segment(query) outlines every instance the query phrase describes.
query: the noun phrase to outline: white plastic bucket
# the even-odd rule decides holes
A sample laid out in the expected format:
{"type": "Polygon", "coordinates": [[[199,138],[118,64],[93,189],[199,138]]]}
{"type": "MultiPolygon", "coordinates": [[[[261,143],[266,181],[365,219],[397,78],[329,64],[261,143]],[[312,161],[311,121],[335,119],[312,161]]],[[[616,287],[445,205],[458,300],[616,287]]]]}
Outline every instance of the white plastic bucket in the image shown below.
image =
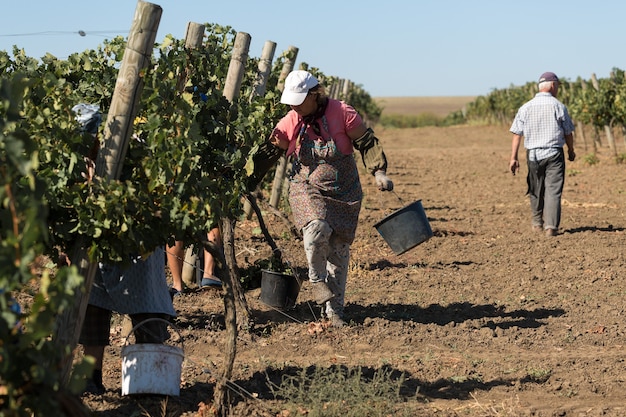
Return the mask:
{"type": "MultiPolygon", "coordinates": [[[[156,394],[174,396],[180,396],[181,367],[184,356],[183,348],[175,346],[148,343],[150,344],[125,344],[121,349],[122,363],[122,395],[139,394],[156,394]]],[[[145,322],[152,320],[161,320],[171,325],[171,323],[161,319],[155,318],[143,321],[133,328],[126,338],[126,343],[131,333],[145,322]]],[[[180,340],[182,345],[182,336],[180,340]]]]}

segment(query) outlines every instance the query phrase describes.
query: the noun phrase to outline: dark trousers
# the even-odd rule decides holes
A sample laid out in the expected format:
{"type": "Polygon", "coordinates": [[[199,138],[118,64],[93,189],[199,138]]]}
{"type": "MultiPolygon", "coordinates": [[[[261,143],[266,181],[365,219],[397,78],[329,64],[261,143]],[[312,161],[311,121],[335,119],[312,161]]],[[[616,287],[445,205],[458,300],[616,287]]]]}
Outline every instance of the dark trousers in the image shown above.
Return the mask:
{"type": "MultiPolygon", "coordinates": [[[[105,346],[109,345],[112,311],[88,304],[85,317],[79,340],[80,344],[92,346],[105,346]]],[[[130,315],[133,327],[143,322],[143,324],[135,329],[134,333],[136,343],[162,343],[169,339],[168,324],[163,322],[163,320],[169,320],[169,316],[165,314],[153,313],[141,313],[130,315]],[[163,319],[161,320],[151,320],[144,323],[145,320],[154,318],[163,319]]]]}
{"type": "Polygon", "coordinates": [[[561,214],[561,198],[564,185],[565,169],[565,161],[563,149],[560,149],[557,154],[548,158],[538,161],[531,161],[527,159],[528,169],[528,174],[527,179],[532,218],[532,225],[542,227],[546,229],[558,229],[560,224],[561,214]]]}

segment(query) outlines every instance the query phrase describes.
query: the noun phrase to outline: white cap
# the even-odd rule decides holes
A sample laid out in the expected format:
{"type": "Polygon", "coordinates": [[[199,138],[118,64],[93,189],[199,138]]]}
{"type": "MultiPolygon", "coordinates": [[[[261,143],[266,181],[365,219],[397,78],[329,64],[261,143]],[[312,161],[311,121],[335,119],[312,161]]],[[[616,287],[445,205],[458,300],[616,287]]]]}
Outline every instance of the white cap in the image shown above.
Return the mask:
{"type": "Polygon", "coordinates": [[[303,103],[307,95],[309,90],[319,84],[318,80],[314,76],[308,72],[303,70],[292,71],[285,79],[284,88],[281,98],[281,103],[296,106],[303,103]]]}

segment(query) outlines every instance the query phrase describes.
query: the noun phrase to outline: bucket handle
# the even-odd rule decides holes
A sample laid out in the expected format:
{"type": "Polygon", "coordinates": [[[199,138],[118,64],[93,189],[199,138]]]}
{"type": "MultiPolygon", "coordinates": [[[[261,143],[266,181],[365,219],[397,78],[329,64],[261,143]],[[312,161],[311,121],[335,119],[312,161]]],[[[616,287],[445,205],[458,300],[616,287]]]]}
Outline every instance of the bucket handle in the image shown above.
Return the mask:
{"type": "Polygon", "coordinates": [[[175,330],[179,337],[179,342],[184,353],[184,346],[182,334],[181,335],[179,328],[175,324],[170,322],[170,321],[155,317],[156,318],[149,318],[142,321],[135,325],[124,338],[124,346],[128,346],[128,339],[130,335],[134,333],[134,331],[144,324],[151,321],[160,321],[164,322],[170,326],[175,330]]]}
{"type": "MultiPolygon", "coordinates": [[[[398,199],[401,205],[401,206],[405,206],[406,204],[402,198],[397,194],[395,190],[391,190],[390,192],[398,199]]],[[[382,210],[383,205],[382,194],[384,193],[380,193],[381,198],[378,200],[382,210]]]]}
{"type": "Polygon", "coordinates": [[[397,194],[395,190],[391,190],[392,193],[398,198],[399,202],[403,205],[405,205],[405,203],[403,199],[397,194]]]}

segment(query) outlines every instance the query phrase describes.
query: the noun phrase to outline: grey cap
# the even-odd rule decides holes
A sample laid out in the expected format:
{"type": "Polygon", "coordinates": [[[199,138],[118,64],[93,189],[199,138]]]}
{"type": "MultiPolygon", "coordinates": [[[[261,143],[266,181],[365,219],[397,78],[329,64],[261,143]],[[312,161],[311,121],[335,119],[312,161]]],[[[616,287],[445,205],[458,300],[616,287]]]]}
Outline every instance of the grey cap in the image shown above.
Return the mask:
{"type": "Polygon", "coordinates": [[[559,80],[556,74],[552,72],[544,72],[540,77],[538,82],[540,83],[546,81],[554,81],[559,82],[559,80]]]}

